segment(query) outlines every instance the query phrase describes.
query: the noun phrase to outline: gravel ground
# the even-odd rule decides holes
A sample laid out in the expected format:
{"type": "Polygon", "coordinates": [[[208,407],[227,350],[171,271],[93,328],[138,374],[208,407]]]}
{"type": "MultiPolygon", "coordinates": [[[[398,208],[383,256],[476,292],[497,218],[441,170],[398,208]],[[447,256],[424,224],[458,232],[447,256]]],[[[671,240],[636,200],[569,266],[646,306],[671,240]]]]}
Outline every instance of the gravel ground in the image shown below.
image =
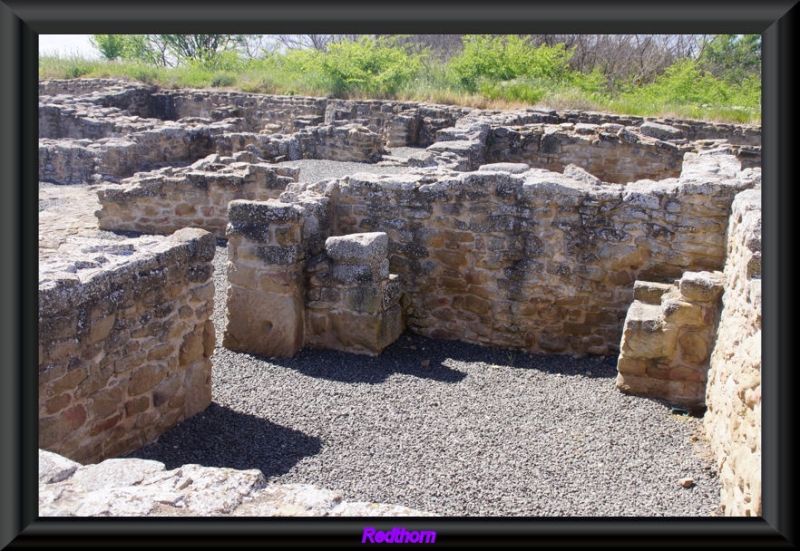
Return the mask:
{"type": "MultiPolygon", "coordinates": [[[[213,402],[208,409],[162,435],[159,440],[128,456],[160,460],[170,469],[189,463],[240,469],[259,468],[272,483],[310,483],[342,492],[345,500],[396,504],[448,516],[715,516],[721,491],[715,470],[705,458],[700,419],[671,414],[667,406],[651,400],[623,395],[614,388],[614,359],[595,357],[540,356],[405,335],[376,358],[329,351],[303,350],[291,359],[266,359],[217,348],[214,355],[213,402]],[[679,481],[690,476],[695,483],[686,489],[679,481]]],[[[215,260],[217,292],[214,319],[220,343],[224,327],[226,247],[220,242],[215,260]]]]}
{"type": "MultiPolygon", "coordinates": [[[[324,160],[303,159],[305,160],[286,161],[275,164],[282,166],[301,168],[300,181],[312,183],[329,178],[339,178],[359,172],[368,172],[384,174],[395,174],[403,171],[405,167],[387,166],[381,166],[374,164],[354,162],[339,162],[324,160]]],[[[407,158],[414,152],[424,151],[426,148],[402,147],[389,149],[389,155],[399,158],[407,158]]]]}

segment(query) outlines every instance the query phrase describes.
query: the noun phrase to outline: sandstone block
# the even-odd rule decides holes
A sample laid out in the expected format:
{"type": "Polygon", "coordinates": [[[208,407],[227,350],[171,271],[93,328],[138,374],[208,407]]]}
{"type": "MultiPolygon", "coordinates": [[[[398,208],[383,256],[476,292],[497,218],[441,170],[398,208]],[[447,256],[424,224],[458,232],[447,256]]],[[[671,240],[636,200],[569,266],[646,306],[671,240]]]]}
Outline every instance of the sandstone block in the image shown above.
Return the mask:
{"type": "Polygon", "coordinates": [[[325,248],[329,257],[336,262],[351,264],[374,264],[386,259],[388,250],[388,235],[384,232],[374,232],[330,237],[325,241],[325,248]]]}
{"type": "Polygon", "coordinates": [[[662,295],[671,289],[672,285],[668,284],[643,281],[638,280],[634,282],[633,292],[634,290],[634,299],[643,302],[650,304],[660,304],[661,302],[662,295]]]}
{"type": "Polygon", "coordinates": [[[644,135],[664,140],[679,139],[683,137],[683,131],[668,125],[647,121],[642,124],[639,128],[639,131],[644,135]]]}
{"type": "Polygon", "coordinates": [[[668,299],[663,302],[662,307],[664,315],[664,319],[670,323],[681,325],[701,326],[707,323],[705,317],[705,309],[698,305],[675,299],[668,299]]]}
{"type": "Polygon", "coordinates": [[[681,293],[687,300],[692,301],[709,302],[715,300],[721,295],[723,288],[722,272],[686,272],[680,280],[679,285],[681,293]]]}
{"type": "Polygon", "coordinates": [[[688,332],[684,332],[679,339],[681,353],[681,357],[686,361],[696,365],[700,365],[707,361],[709,357],[709,345],[705,339],[696,333],[688,332]]]}
{"type": "Polygon", "coordinates": [[[228,289],[227,310],[227,322],[223,339],[223,346],[230,349],[268,357],[292,357],[303,345],[303,302],[299,289],[293,294],[283,294],[260,292],[232,286],[228,289]]]}

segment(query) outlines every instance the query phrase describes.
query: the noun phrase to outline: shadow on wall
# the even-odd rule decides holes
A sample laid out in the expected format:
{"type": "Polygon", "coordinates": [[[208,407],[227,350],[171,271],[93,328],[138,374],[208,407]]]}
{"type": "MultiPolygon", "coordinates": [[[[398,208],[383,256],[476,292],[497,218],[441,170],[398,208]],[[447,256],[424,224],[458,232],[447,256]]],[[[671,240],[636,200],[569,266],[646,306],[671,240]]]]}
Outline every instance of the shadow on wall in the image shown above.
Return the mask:
{"type": "Polygon", "coordinates": [[[150,459],[164,462],[167,470],[178,468],[186,464],[200,464],[204,466],[237,469],[260,469],[267,479],[285,474],[304,458],[315,455],[320,452],[323,443],[320,439],[273,423],[255,416],[238,412],[213,402],[207,409],[160,436],[158,440],[124,456],[130,458],[150,459]],[[193,443],[185,452],[181,449],[187,441],[193,443]],[[226,432],[220,432],[218,427],[227,427],[226,432]],[[247,450],[247,453],[236,453],[235,450],[247,450]]]}

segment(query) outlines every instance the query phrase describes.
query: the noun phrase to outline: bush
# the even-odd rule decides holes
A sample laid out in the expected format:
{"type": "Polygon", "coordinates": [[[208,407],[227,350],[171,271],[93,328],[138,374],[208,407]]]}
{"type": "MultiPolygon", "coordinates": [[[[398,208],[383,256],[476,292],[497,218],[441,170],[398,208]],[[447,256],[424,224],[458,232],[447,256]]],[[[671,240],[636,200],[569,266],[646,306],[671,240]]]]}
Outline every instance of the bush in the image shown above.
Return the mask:
{"type": "Polygon", "coordinates": [[[413,79],[422,68],[421,55],[412,53],[398,45],[396,40],[384,39],[373,39],[365,36],[356,41],[346,41],[330,45],[327,53],[319,56],[320,69],[329,80],[332,92],[337,97],[346,97],[360,94],[375,97],[395,97],[399,89],[413,79]]]}
{"type": "Polygon", "coordinates": [[[535,48],[516,35],[499,36],[481,35],[468,35],[464,37],[464,48],[460,55],[450,59],[450,66],[462,86],[470,92],[478,90],[482,80],[509,81],[519,77],[558,81],[563,79],[568,73],[568,65],[573,50],[567,50],[561,45],[550,47],[543,45],[535,48]]]}

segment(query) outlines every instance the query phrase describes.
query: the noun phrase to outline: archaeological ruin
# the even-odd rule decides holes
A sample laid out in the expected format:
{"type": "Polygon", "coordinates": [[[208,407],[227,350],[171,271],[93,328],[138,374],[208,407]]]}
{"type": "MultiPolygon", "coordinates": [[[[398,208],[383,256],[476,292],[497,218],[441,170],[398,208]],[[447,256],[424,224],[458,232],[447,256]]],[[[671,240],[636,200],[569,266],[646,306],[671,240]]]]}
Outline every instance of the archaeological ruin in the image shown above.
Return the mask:
{"type": "Polygon", "coordinates": [[[227,240],[227,267],[226,326],[220,342],[228,349],[268,357],[288,357],[309,346],[377,356],[404,332],[540,354],[617,356],[617,389],[701,413],[720,473],[726,515],[761,515],[761,129],[756,126],[539,109],[495,111],[387,100],[346,100],[202,90],[170,90],[113,80],[40,80],[39,179],[55,185],[89,185],[98,198],[97,229],[138,234],[116,242],[69,237],[55,250],[39,251],[39,447],[83,463],[95,463],[138,448],[210,404],[215,329],[209,320],[215,289],[210,279],[216,238],[227,240]],[[361,172],[314,181],[281,162],[302,159],[349,161],[401,168],[395,175],[361,172]],[[416,148],[406,156],[393,155],[395,148],[416,148]]]}

